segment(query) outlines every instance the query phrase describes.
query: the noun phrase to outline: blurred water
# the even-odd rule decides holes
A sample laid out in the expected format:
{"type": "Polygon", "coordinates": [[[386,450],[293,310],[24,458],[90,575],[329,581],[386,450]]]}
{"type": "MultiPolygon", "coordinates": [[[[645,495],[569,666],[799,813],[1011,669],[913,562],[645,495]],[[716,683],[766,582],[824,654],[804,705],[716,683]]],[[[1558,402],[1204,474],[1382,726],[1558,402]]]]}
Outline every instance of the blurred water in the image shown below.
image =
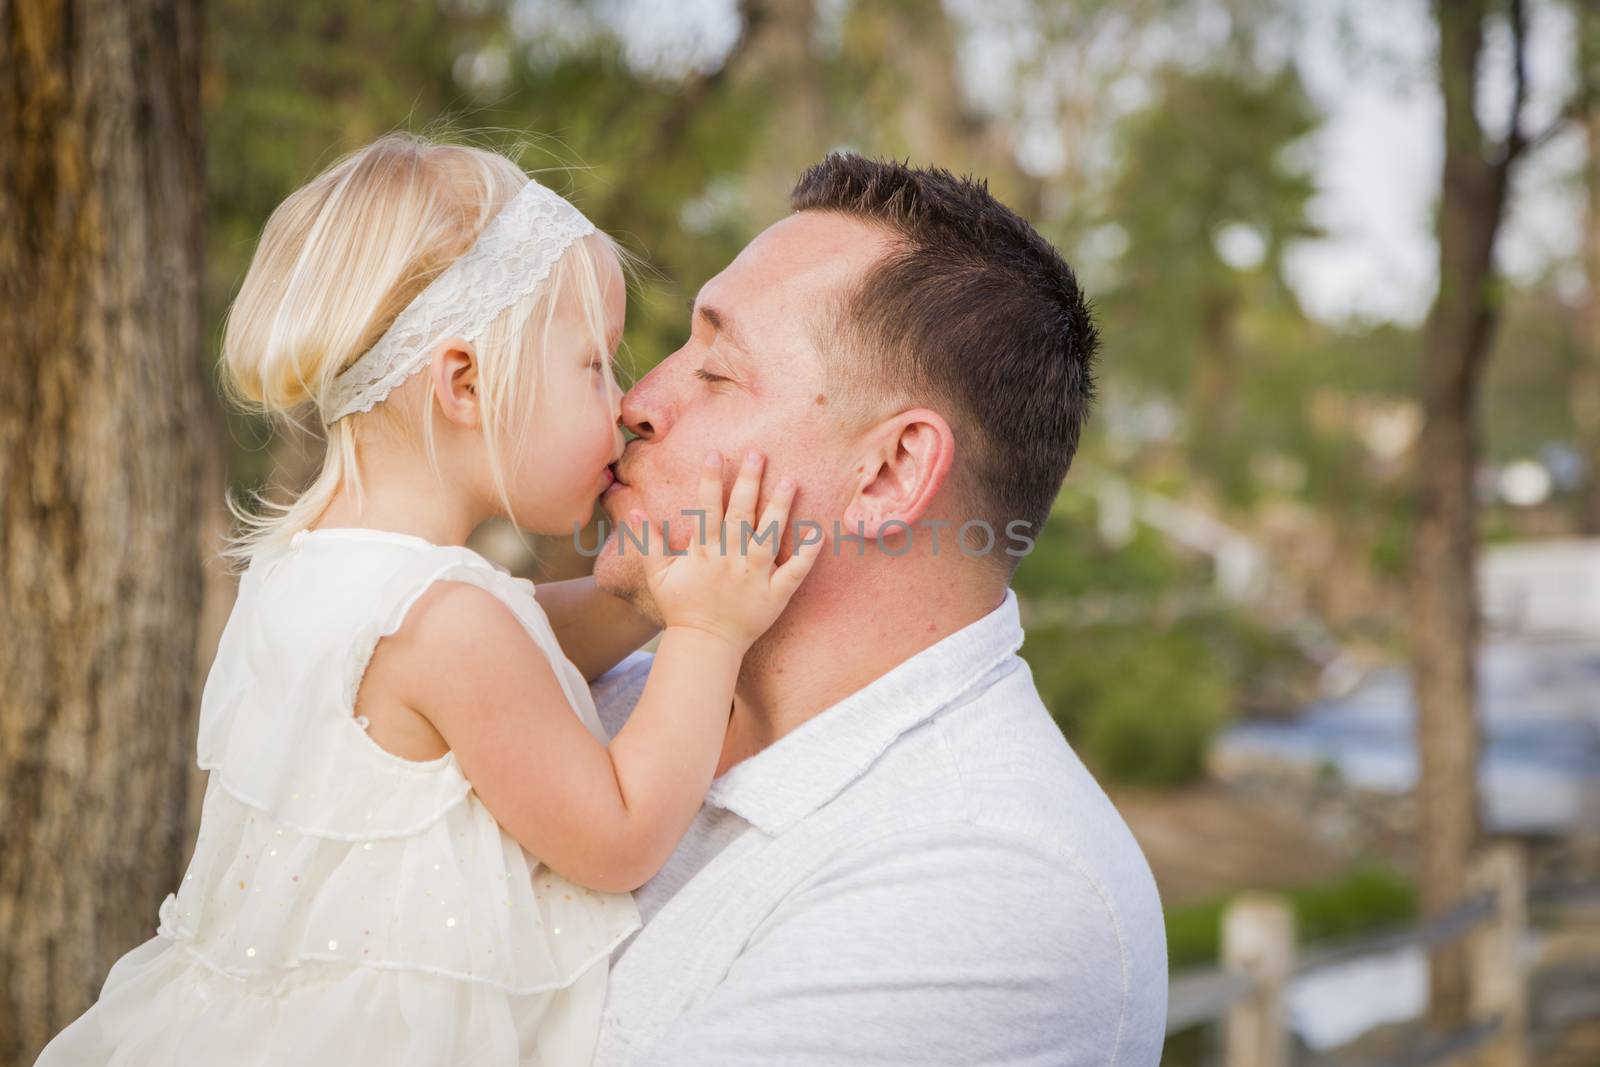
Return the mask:
{"type": "MultiPolygon", "coordinates": [[[[1375,1027],[1420,1018],[1428,1004],[1429,982],[1426,954],[1421,948],[1410,947],[1369,956],[1295,978],[1289,984],[1286,999],[1289,1024],[1311,1050],[1326,1052],[1349,1043],[1375,1027]]],[[[1531,931],[1519,947],[1524,967],[1532,969],[1541,955],[1541,940],[1531,931]]]]}
{"type": "MultiPolygon", "coordinates": [[[[1487,642],[1479,655],[1480,712],[1485,740],[1479,774],[1484,819],[1490,830],[1523,833],[1560,833],[1581,825],[1600,826],[1600,642],[1501,637],[1487,642]]],[[[1417,774],[1413,730],[1414,713],[1408,673],[1402,667],[1377,671],[1348,696],[1312,705],[1294,720],[1280,723],[1246,722],[1230,728],[1219,741],[1222,756],[1273,757],[1307,765],[1332,765],[1351,784],[1387,793],[1410,790],[1417,774]]]]}
{"type": "Polygon", "coordinates": [[[1426,958],[1421,949],[1403,949],[1364,958],[1294,979],[1289,986],[1286,1003],[1290,1026],[1312,1050],[1324,1052],[1346,1044],[1376,1026],[1418,1018],[1426,1008],[1429,986],[1426,958]]]}
{"type": "MultiPolygon", "coordinates": [[[[1480,795],[1486,826],[1501,832],[1560,834],[1581,826],[1600,827],[1600,641],[1497,637],[1486,643],[1479,656],[1480,709],[1484,746],[1480,767],[1480,795]]],[[[1315,703],[1291,722],[1244,722],[1228,730],[1219,742],[1223,756],[1271,757],[1309,766],[1332,765],[1351,784],[1387,793],[1410,790],[1418,773],[1413,734],[1414,713],[1409,672],[1399,667],[1377,671],[1345,698],[1315,703]]],[[[1294,980],[1287,1003],[1293,1027],[1310,1048],[1323,1051],[1345,1044],[1374,1026],[1418,1017],[1427,1001],[1426,959],[1419,949],[1406,949],[1361,959],[1294,980]]]]}

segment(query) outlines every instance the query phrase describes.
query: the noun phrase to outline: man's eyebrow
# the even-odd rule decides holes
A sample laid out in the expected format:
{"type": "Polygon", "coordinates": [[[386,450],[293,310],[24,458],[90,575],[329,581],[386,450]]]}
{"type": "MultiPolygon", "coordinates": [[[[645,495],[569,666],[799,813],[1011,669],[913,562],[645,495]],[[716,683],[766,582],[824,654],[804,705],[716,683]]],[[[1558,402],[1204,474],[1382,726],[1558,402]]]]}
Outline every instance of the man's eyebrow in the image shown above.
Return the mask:
{"type": "Polygon", "coordinates": [[[751,350],[733,319],[724,312],[712,306],[701,304],[694,311],[701,317],[717,332],[725,336],[738,348],[747,352],[751,350]]]}

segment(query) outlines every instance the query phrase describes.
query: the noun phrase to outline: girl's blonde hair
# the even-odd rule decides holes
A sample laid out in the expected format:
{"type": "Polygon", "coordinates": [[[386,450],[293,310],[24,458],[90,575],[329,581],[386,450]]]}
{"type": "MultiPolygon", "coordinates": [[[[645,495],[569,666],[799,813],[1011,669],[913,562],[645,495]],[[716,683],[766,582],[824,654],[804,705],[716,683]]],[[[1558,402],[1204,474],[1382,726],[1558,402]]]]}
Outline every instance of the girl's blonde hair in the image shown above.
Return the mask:
{"type": "MultiPolygon", "coordinates": [[[[529,180],[518,165],[499,153],[464,145],[436,143],[414,134],[392,133],[342,158],[283,202],[270,216],[242,285],[227,314],[222,347],[222,381],[227,396],[247,409],[295,423],[308,411],[327,411],[335,377],[378,341],[401,311],[438,275],[471,247],[488,222],[529,180]]],[[[604,233],[573,243],[539,289],[508,307],[476,342],[480,412],[495,484],[509,513],[501,443],[525,434],[532,403],[538,377],[525,373],[524,361],[536,352],[543,365],[549,331],[562,294],[573,292],[597,349],[609,360],[604,311],[605,252],[631,267],[631,257],[604,233]]],[[[283,505],[255,493],[252,510],[227,501],[240,526],[222,555],[241,564],[309,527],[348,481],[361,501],[356,435],[365,419],[391,417],[382,403],[369,413],[347,416],[328,429],[326,451],[319,477],[293,501],[283,505]]],[[[429,461],[437,472],[430,402],[423,430],[429,461]]]]}

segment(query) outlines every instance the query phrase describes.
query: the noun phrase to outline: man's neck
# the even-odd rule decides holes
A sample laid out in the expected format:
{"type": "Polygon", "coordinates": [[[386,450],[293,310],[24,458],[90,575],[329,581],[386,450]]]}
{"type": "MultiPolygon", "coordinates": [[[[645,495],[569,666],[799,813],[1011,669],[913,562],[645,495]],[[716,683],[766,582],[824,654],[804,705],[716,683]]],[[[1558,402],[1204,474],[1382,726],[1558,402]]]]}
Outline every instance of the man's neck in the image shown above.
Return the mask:
{"type": "Polygon", "coordinates": [[[960,578],[945,568],[922,575],[927,581],[906,580],[913,576],[894,570],[894,560],[888,568],[862,568],[809,591],[803,588],[776,625],[752,646],[741,669],[717,775],[766,748],[814,716],[845,699],[910,658],[993,611],[1004,600],[1005,586],[991,575],[975,573],[960,578]]]}

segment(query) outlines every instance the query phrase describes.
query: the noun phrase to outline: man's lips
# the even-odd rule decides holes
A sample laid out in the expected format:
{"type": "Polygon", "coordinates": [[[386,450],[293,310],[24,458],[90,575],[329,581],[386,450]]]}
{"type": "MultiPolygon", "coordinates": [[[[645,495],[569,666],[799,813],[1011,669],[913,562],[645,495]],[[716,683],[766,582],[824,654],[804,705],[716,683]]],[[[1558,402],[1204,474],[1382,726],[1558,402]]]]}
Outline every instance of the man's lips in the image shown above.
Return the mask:
{"type": "Polygon", "coordinates": [[[612,465],[605,468],[606,484],[600,495],[603,498],[620,489],[626,487],[626,483],[617,476],[616,467],[612,465]]]}

